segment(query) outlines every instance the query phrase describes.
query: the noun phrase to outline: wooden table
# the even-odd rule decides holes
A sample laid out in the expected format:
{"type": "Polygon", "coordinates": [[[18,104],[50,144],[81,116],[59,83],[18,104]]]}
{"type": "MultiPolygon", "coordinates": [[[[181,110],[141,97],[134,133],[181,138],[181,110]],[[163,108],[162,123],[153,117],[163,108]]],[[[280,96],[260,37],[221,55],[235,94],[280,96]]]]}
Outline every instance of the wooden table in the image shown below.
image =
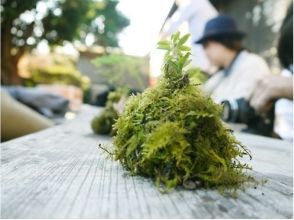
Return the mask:
{"type": "Polygon", "coordinates": [[[112,139],[106,136],[98,136],[93,134],[89,126],[90,119],[102,109],[84,106],[82,111],[75,120],[46,130],[1,144],[1,162],[2,188],[1,192],[2,218],[293,218],[293,171],[292,167],[293,155],[292,144],[268,138],[243,134],[237,134],[238,138],[252,150],[253,160],[249,162],[254,167],[254,174],[257,178],[264,177],[269,181],[263,186],[258,186],[257,189],[249,188],[244,192],[240,192],[237,199],[229,198],[222,196],[215,190],[202,190],[190,191],[182,189],[178,189],[168,194],[160,194],[152,182],[148,179],[126,175],[120,164],[111,160],[97,147],[98,143],[111,145],[112,139]]]}

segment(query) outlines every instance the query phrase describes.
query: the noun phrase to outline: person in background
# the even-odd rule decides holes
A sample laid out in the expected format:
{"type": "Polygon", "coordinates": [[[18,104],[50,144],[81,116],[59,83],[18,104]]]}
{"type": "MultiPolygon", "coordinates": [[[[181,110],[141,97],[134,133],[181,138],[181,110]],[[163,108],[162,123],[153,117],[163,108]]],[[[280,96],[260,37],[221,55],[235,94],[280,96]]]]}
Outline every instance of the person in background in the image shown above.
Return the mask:
{"type": "Polygon", "coordinates": [[[212,18],[218,15],[218,12],[208,0],[188,0],[184,1],[177,0],[176,3],[178,7],[177,11],[175,13],[167,23],[164,27],[161,34],[161,38],[165,38],[175,33],[184,22],[187,22],[189,27],[189,32],[191,35],[191,43],[192,61],[192,65],[200,68],[204,72],[208,72],[211,66],[204,52],[202,47],[199,45],[195,45],[193,42],[201,37],[203,33],[206,22],[212,18]]]}
{"type": "Polygon", "coordinates": [[[284,69],[280,72],[282,73],[277,75],[271,74],[264,78],[257,81],[255,85],[251,95],[248,99],[251,106],[256,110],[260,112],[267,112],[271,106],[275,103],[275,119],[274,130],[283,140],[293,141],[293,2],[289,8],[286,16],[282,24],[280,31],[280,35],[278,43],[278,55],[280,62],[284,69]]]}
{"type": "Polygon", "coordinates": [[[262,58],[255,54],[251,53],[243,48],[242,41],[245,36],[245,33],[239,30],[234,20],[229,16],[221,15],[208,21],[205,27],[204,35],[194,43],[202,45],[209,60],[212,63],[220,69],[204,84],[204,90],[218,103],[228,99],[236,99],[249,96],[256,81],[264,77],[269,73],[269,69],[266,63],[262,58]]]}

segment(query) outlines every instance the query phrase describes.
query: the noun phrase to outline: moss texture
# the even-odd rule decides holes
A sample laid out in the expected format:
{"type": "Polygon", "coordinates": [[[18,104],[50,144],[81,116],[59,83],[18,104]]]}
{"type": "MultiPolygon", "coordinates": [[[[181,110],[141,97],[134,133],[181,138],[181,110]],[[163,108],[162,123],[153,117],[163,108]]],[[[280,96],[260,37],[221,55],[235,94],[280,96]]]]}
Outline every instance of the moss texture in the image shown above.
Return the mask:
{"type": "Polygon", "coordinates": [[[183,45],[189,39],[188,34],[182,37],[177,33],[172,36],[170,41],[159,41],[159,48],[166,50],[164,64],[162,68],[163,76],[156,87],[147,89],[141,94],[129,98],[124,111],[115,124],[114,150],[113,155],[115,159],[120,161],[124,168],[128,170],[132,175],[139,175],[152,178],[161,191],[166,192],[180,185],[196,187],[220,187],[237,189],[250,178],[245,172],[249,168],[247,164],[241,163],[238,159],[246,155],[251,157],[247,149],[233,136],[231,131],[225,127],[221,119],[222,106],[213,102],[211,98],[205,96],[197,84],[193,84],[189,78],[189,71],[185,68],[189,64],[190,48],[183,45]]]}
{"type": "Polygon", "coordinates": [[[121,90],[118,90],[114,92],[110,92],[107,98],[107,100],[105,108],[102,113],[94,117],[91,122],[91,127],[94,133],[99,134],[107,134],[114,135],[115,133],[113,129],[113,125],[118,117],[118,113],[114,107],[114,104],[118,102],[125,92],[121,90]]]}

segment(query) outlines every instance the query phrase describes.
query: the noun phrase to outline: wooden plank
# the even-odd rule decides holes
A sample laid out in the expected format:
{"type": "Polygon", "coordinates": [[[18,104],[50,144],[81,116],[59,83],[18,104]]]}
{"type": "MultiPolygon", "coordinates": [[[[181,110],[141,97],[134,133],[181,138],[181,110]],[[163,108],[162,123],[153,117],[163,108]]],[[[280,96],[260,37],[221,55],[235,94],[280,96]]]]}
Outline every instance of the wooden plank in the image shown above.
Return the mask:
{"type": "Polygon", "coordinates": [[[273,174],[289,176],[293,177],[293,166],[291,165],[293,160],[293,145],[291,142],[283,141],[276,139],[260,136],[242,133],[236,133],[237,139],[247,146],[248,146],[252,154],[253,158],[250,162],[247,160],[253,167],[255,171],[258,171],[264,174],[273,174]]]}
{"type": "Polygon", "coordinates": [[[98,143],[112,145],[111,137],[94,135],[89,126],[90,119],[101,110],[90,106],[85,106],[81,114],[74,120],[65,124],[2,144],[1,167],[2,182],[1,201],[2,209],[1,218],[8,218],[292,218],[293,194],[293,150],[291,144],[276,140],[238,133],[237,137],[251,149],[254,160],[248,162],[254,167],[254,175],[258,178],[265,178],[269,181],[263,186],[258,186],[257,189],[249,188],[244,192],[240,192],[237,199],[229,198],[222,196],[215,190],[205,190],[189,191],[180,188],[168,194],[160,194],[154,185],[149,179],[127,175],[119,163],[111,160],[97,147],[98,143]]]}

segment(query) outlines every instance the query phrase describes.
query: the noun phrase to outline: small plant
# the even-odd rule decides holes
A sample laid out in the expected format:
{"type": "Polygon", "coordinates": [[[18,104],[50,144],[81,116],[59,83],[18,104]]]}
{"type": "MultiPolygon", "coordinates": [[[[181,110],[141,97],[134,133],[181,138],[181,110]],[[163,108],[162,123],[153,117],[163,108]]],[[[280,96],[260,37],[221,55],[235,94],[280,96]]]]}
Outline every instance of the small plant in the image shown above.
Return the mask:
{"type": "Polygon", "coordinates": [[[110,92],[108,95],[106,105],[102,113],[94,117],[91,122],[91,127],[94,133],[99,134],[107,134],[114,135],[115,133],[112,127],[118,117],[118,113],[114,106],[115,104],[119,102],[121,98],[126,94],[125,90],[121,89],[118,90],[114,92],[110,92]]]}
{"type": "Polygon", "coordinates": [[[119,160],[125,169],[133,175],[139,175],[152,178],[161,191],[166,192],[181,184],[188,188],[207,187],[205,188],[215,187],[229,189],[238,189],[243,183],[253,178],[244,173],[251,167],[240,162],[238,158],[246,156],[251,157],[247,149],[232,135],[231,131],[225,127],[221,119],[222,106],[213,102],[211,98],[205,96],[197,84],[191,83],[189,73],[186,67],[189,63],[190,48],[183,45],[190,35],[181,36],[178,32],[171,37],[171,41],[162,41],[158,43],[159,48],[166,50],[165,58],[162,70],[164,76],[154,88],[149,88],[141,94],[130,97],[123,112],[114,125],[115,132],[113,158],[119,160]]]}

